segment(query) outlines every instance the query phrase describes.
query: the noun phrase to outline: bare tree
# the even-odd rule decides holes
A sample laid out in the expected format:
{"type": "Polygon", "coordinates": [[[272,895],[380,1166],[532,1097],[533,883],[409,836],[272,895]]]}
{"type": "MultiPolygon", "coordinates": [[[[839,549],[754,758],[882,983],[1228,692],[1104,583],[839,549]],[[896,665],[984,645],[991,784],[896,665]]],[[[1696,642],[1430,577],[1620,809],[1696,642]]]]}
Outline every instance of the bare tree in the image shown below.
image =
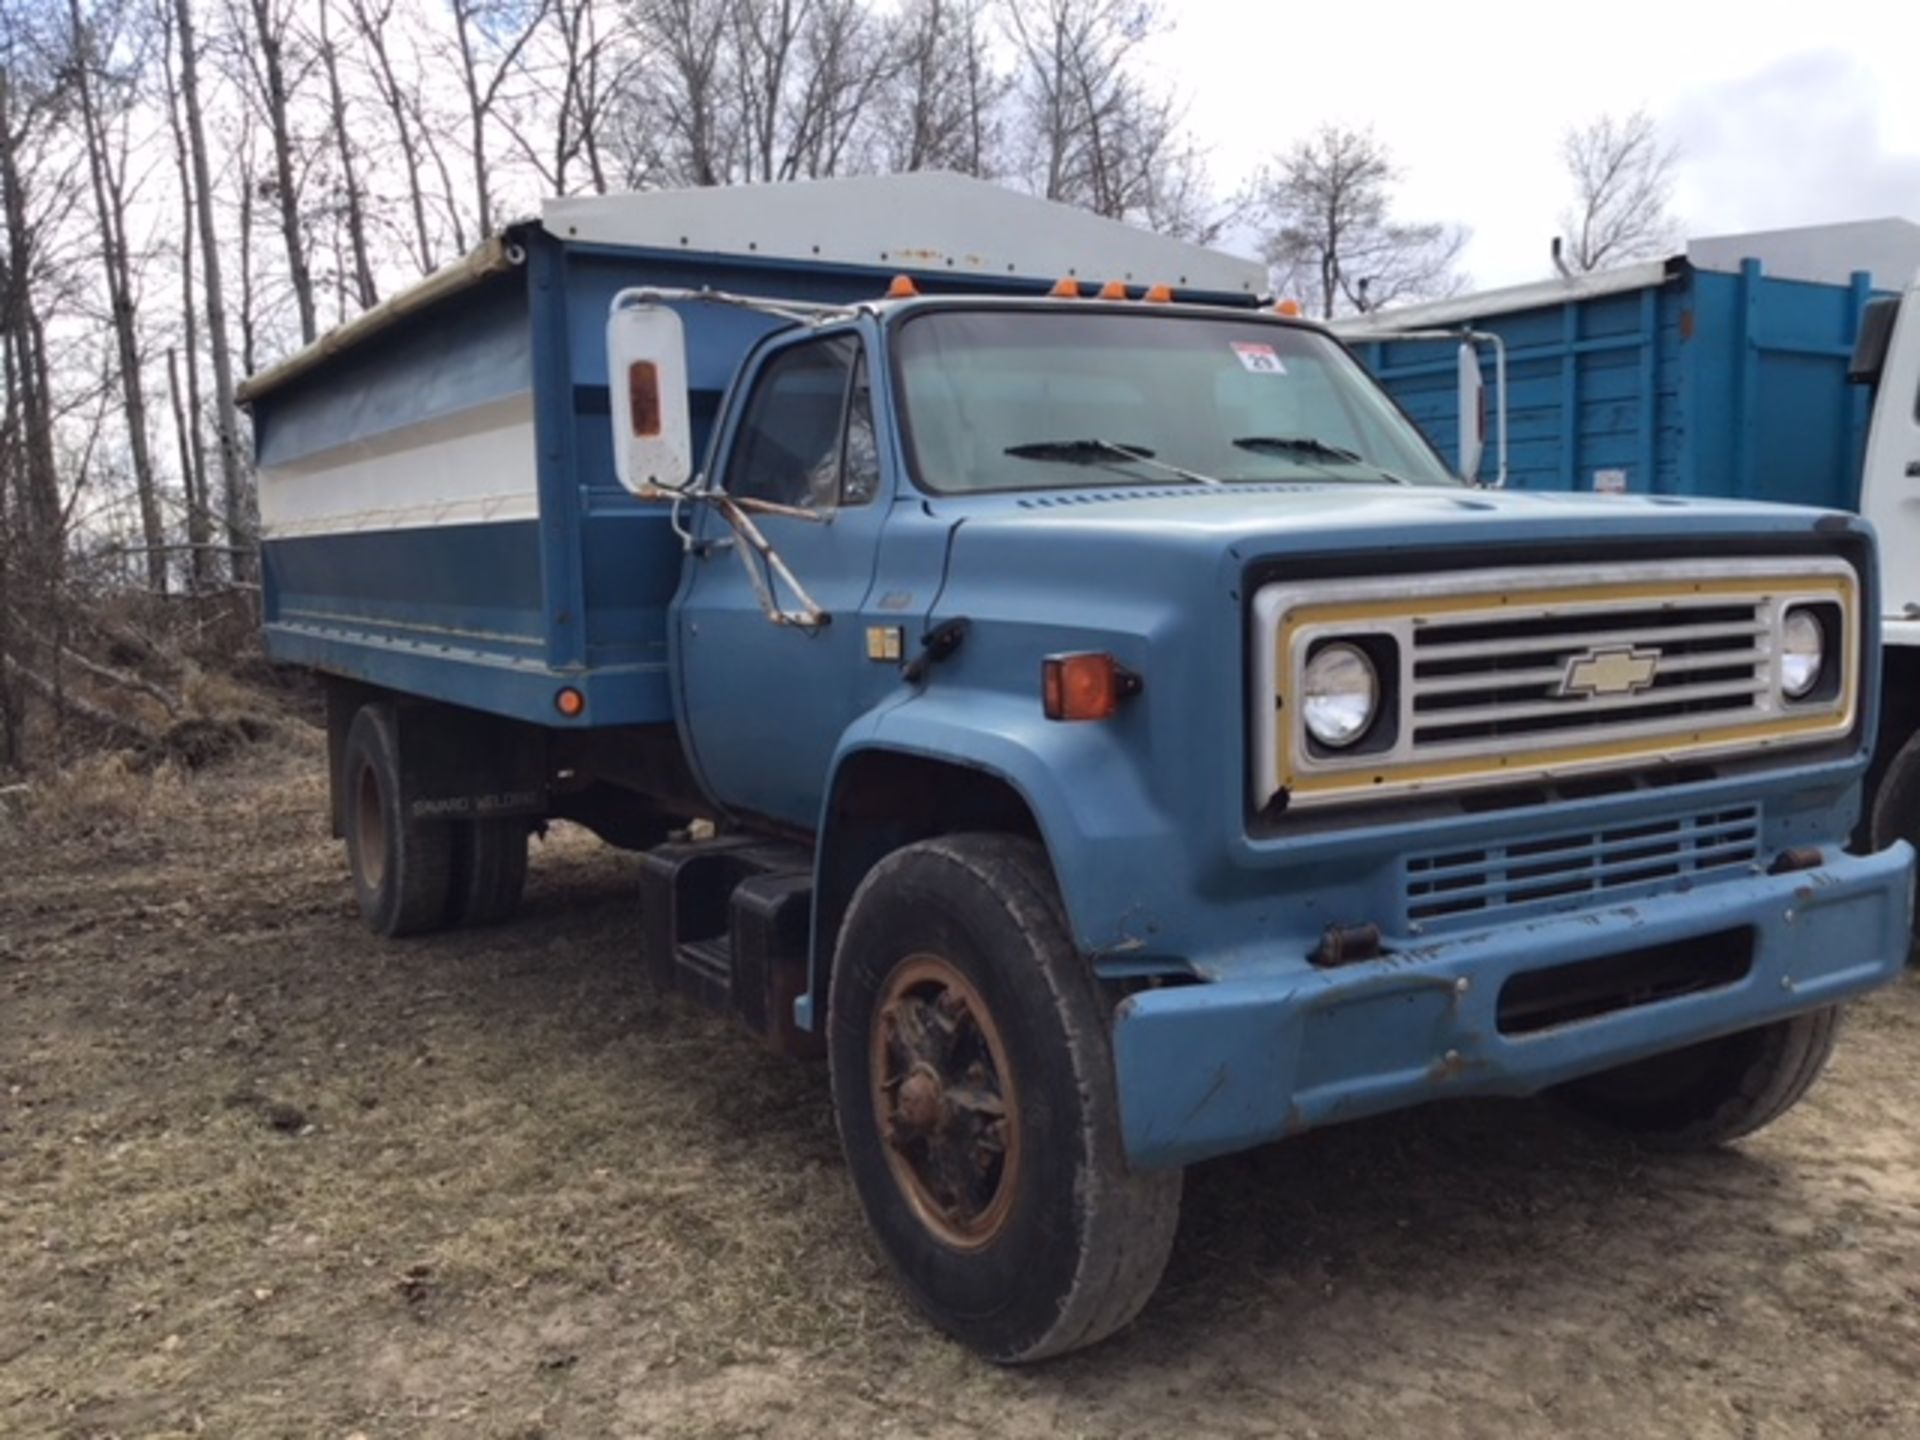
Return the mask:
{"type": "Polygon", "coordinates": [[[257,131],[252,126],[243,124],[238,128],[233,157],[241,177],[238,193],[237,222],[234,234],[238,276],[237,295],[238,326],[240,339],[240,374],[252,374],[257,367],[258,301],[255,260],[256,188],[251,178],[255,173],[257,131]]]}
{"type": "Polygon", "coordinates": [[[1045,0],[1037,5],[1007,4],[1005,14],[1020,68],[1014,94],[1030,184],[1047,198],[1076,204],[1110,218],[1126,219],[1202,241],[1215,238],[1231,217],[1212,205],[1202,152],[1186,140],[1180,99],[1149,84],[1132,66],[1140,45],[1169,23],[1155,0],[1045,0]]]}
{"type": "Polygon", "coordinates": [[[181,454],[182,483],[188,543],[188,572],[191,589],[198,594],[212,585],[214,511],[208,494],[205,446],[201,425],[202,413],[195,272],[195,239],[199,209],[193,184],[191,158],[175,67],[177,17],[171,0],[160,0],[157,10],[163,40],[162,77],[179,194],[178,270],[181,283],[181,337],[185,355],[185,389],[183,395],[175,349],[168,349],[170,387],[181,454]]]}
{"type": "Polygon", "coordinates": [[[882,162],[889,171],[944,169],[985,178],[1001,165],[1002,122],[998,113],[1012,81],[996,68],[990,44],[985,0],[910,0],[897,19],[894,41],[897,65],[882,98],[882,162]]]}
{"type": "Polygon", "coordinates": [[[81,10],[80,0],[68,0],[67,68],[78,105],[99,238],[99,249],[117,354],[119,383],[124,400],[127,440],[145,549],[147,586],[158,594],[166,591],[168,574],[166,542],[149,439],[141,341],[138,331],[133,266],[127,231],[126,121],[137,98],[127,75],[115,72],[110,57],[119,40],[122,17],[112,6],[102,7],[101,24],[81,10]]]}
{"type": "Polygon", "coordinates": [[[477,227],[482,236],[491,233],[494,221],[492,177],[487,147],[487,123],[500,101],[502,89],[542,24],[551,0],[450,0],[460,73],[466,97],[477,227]]]}
{"type": "Polygon", "coordinates": [[[732,51],[732,71],[736,86],[737,122],[744,147],[742,169],[747,180],[769,182],[776,178],[780,152],[780,129],[784,111],[783,103],[803,23],[817,0],[732,0],[729,33],[732,51]]]}
{"type": "Polygon", "coordinates": [[[1561,236],[1555,247],[1556,260],[1568,271],[1583,273],[1660,253],[1676,241],[1676,228],[1669,211],[1679,153],[1677,147],[1663,140],[1653,119],[1643,110],[1621,117],[1603,115],[1564,134],[1563,154],[1574,189],[1574,204],[1561,216],[1561,236]]]}
{"type": "Polygon", "coordinates": [[[321,0],[316,9],[318,30],[315,43],[328,83],[328,130],[340,169],[340,203],[353,263],[354,296],[361,309],[369,309],[378,303],[378,289],[374,277],[366,223],[365,200],[345,91],[341,80],[339,48],[332,33],[331,18],[335,0],[321,0]]]}
{"type": "Polygon", "coordinates": [[[1265,253],[1286,286],[1310,289],[1314,312],[1326,319],[1344,311],[1364,311],[1400,302],[1455,293],[1465,282],[1456,267],[1467,233],[1458,226],[1397,221],[1391,214],[1391,191],[1399,176],[1387,148],[1369,132],[1328,125],[1281,156],[1277,169],[1257,181],[1254,205],[1266,236],[1265,253]]]}
{"type": "Polygon", "coordinates": [[[191,0],[175,0],[181,91],[196,204],[203,273],[207,333],[214,374],[215,421],[222,480],[226,527],[236,578],[250,579],[252,571],[246,562],[252,539],[252,511],[240,438],[220,260],[219,239],[211,179],[211,165],[199,89],[198,62],[191,0]]]}
{"type": "MultiPolygon", "coordinates": [[[[4,220],[6,252],[0,283],[0,341],[4,341],[6,396],[4,451],[27,541],[40,556],[57,556],[62,545],[62,505],[53,445],[53,384],[47,353],[41,286],[44,276],[44,243],[50,219],[35,193],[42,177],[43,143],[65,101],[64,88],[29,23],[31,15],[0,9],[0,220],[4,220]]],[[[55,189],[62,183],[56,171],[52,178],[55,189]]]]}
{"type": "Polygon", "coordinates": [[[273,191],[286,259],[288,280],[297,306],[302,343],[310,343],[317,335],[316,312],[311,273],[301,214],[301,189],[296,158],[297,141],[291,117],[293,96],[288,75],[287,46],[291,23],[281,0],[247,0],[254,44],[243,48],[257,96],[266,119],[273,152],[273,191]]]}
{"type": "Polygon", "coordinates": [[[412,243],[418,270],[423,275],[433,270],[436,260],[434,233],[429,223],[426,191],[423,179],[425,159],[421,128],[415,121],[420,109],[402,83],[387,31],[393,18],[393,0],[349,0],[354,28],[372,60],[371,69],[375,87],[392,126],[402,156],[408,201],[413,222],[412,243]]]}
{"type": "Polygon", "coordinates": [[[521,53],[522,85],[500,110],[500,119],[525,161],[534,167],[547,194],[571,194],[573,167],[583,164],[591,191],[604,194],[609,188],[608,154],[610,117],[618,96],[630,86],[634,61],[620,29],[602,31],[600,0],[551,0],[544,32],[521,53]]]}
{"type": "Polygon", "coordinates": [[[614,114],[616,145],[623,157],[623,183],[631,187],[649,184],[712,186],[728,182],[739,137],[733,123],[731,0],[640,0],[631,18],[644,52],[652,57],[639,81],[624,92],[614,114]]]}
{"type": "Polygon", "coordinates": [[[897,59],[890,32],[863,0],[815,0],[802,21],[795,50],[792,87],[786,98],[781,157],[775,173],[780,179],[817,178],[874,167],[870,106],[895,74],[897,59]]]}
{"type": "Polygon", "coordinates": [[[902,65],[892,26],[865,0],[644,0],[635,13],[635,31],[643,57],[611,126],[627,184],[710,185],[819,177],[879,167],[887,88],[902,65]]]}

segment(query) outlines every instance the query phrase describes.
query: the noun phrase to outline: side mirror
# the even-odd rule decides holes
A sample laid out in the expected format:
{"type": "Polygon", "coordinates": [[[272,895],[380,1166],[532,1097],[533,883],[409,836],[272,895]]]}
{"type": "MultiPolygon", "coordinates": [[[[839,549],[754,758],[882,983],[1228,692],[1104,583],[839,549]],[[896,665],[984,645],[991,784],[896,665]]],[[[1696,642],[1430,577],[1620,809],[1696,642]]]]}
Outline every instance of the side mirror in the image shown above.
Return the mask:
{"type": "Polygon", "coordinates": [[[636,304],[613,310],[607,325],[608,362],[615,465],[620,484],[636,494],[687,489],[694,475],[684,327],[677,312],[658,304],[636,304]]]}
{"type": "Polygon", "coordinates": [[[1477,350],[1472,340],[1461,342],[1458,353],[1458,393],[1459,441],[1458,470],[1461,479],[1471,482],[1477,479],[1485,448],[1486,420],[1485,387],[1477,350]]]}

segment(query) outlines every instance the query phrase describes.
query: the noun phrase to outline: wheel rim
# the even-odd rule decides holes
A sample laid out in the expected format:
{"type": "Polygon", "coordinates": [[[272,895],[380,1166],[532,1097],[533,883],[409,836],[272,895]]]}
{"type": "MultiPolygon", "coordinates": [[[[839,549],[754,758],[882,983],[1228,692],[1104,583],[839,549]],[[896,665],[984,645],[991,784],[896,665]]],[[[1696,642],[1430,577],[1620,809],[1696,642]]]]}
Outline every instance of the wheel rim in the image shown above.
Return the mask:
{"type": "Polygon", "coordinates": [[[1014,1078],[997,1023],[977,990],[951,963],[925,952],[902,960],[888,977],[872,1017],[870,1071],[875,1116],[884,1153],[893,1178],[922,1223],[943,1242],[958,1249],[977,1249],[990,1243],[1004,1229],[1012,1210],[1021,1159],[1019,1113],[1014,1078]]]}
{"type": "Polygon", "coordinates": [[[373,765],[364,765],[359,773],[355,811],[356,850],[361,878],[367,889],[376,892],[382,888],[388,856],[388,834],[378,778],[373,765]]]}

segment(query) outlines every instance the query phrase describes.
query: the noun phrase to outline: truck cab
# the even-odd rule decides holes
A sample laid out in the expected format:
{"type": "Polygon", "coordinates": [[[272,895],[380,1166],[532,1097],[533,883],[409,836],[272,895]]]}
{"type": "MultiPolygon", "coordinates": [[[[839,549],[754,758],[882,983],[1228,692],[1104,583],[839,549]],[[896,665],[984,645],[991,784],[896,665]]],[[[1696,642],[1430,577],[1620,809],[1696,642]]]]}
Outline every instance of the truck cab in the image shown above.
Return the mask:
{"type": "MultiPolygon", "coordinates": [[[[518,892],[530,829],[566,817],[640,852],[639,958],[659,984],[730,1012],[779,1049],[826,1055],[851,1182],[901,1284],[933,1321],[992,1359],[1031,1362],[1098,1341],[1146,1304],[1173,1245],[1184,1165],[1328,1124],[1453,1096],[1539,1094],[1652,1145],[1719,1145],[1767,1124],[1803,1096],[1830,1054],[1840,1005],[1899,974],[1909,925],[1911,846],[1847,853],[1878,708],[1878,579],[1871,531],[1854,516],[1753,503],[1513,494],[1477,486],[1449,465],[1332,335],[1262,298],[1252,269],[999,191],[914,178],[904,187],[670,198],[666,234],[729,205],[846,230],[839,269],[808,256],[777,277],[610,239],[638,210],[558,210],[464,312],[444,298],[353,370],[333,352],[250,389],[262,446],[270,652],[328,676],[333,810],[368,924],[391,935],[504,916],[518,892]],[[458,483],[482,417],[511,428],[489,452],[535,469],[534,584],[506,536],[433,521],[431,487],[458,483]],[[413,525],[315,527],[344,479],[380,484],[413,525]],[[1003,259],[1022,235],[1080,246],[1074,267],[1003,259]],[[425,407],[373,438],[357,430],[375,398],[425,407]],[[386,564],[355,570],[371,529],[386,564]]],[[[736,231],[729,255],[820,255],[822,229],[736,231]]]]}

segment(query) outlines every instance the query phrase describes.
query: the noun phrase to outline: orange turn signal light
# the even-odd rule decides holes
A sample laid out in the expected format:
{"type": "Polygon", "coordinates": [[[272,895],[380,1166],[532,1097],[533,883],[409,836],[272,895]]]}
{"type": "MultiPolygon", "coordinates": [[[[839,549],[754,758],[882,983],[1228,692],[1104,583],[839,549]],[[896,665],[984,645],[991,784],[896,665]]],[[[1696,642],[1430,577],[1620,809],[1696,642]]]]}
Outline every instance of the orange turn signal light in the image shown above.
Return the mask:
{"type": "Polygon", "coordinates": [[[1157,283],[1148,288],[1143,298],[1147,303],[1171,303],[1174,298],[1172,287],[1163,283],[1157,283]]]}
{"type": "Polygon", "coordinates": [[[1279,301],[1274,307],[1275,312],[1282,316],[1290,318],[1298,318],[1302,316],[1303,312],[1300,302],[1290,297],[1279,301]]]}
{"type": "Polygon", "coordinates": [[[1081,294],[1080,286],[1077,280],[1069,277],[1063,277],[1055,282],[1048,292],[1050,296],[1061,298],[1079,298],[1081,294]]]}
{"type": "Polygon", "coordinates": [[[584,712],[586,702],[583,693],[572,687],[563,687],[555,694],[554,705],[559,714],[567,718],[576,718],[584,712]]]}
{"type": "Polygon", "coordinates": [[[1108,300],[1124,300],[1128,298],[1128,291],[1124,282],[1117,280],[1111,280],[1103,285],[1098,293],[1098,298],[1108,300]]]}
{"type": "Polygon", "coordinates": [[[1047,657],[1042,663],[1043,710],[1048,719],[1066,721],[1105,719],[1117,711],[1121,701],[1142,689],[1141,678],[1118,663],[1111,655],[1095,651],[1047,657]]]}
{"type": "Polygon", "coordinates": [[[897,274],[892,279],[886,291],[886,298],[893,299],[913,298],[921,294],[915,282],[907,274],[897,274]]]}

